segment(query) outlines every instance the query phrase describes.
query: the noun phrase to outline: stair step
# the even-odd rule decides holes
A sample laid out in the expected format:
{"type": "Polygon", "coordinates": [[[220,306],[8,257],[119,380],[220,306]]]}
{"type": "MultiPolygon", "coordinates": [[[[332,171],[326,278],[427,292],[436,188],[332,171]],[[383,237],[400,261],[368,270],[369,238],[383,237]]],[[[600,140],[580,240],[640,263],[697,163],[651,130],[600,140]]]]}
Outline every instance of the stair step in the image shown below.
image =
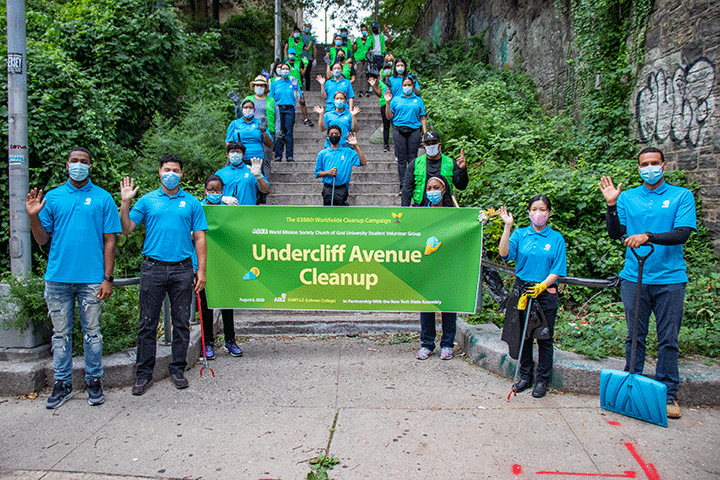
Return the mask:
{"type": "MultiPolygon", "coordinates": [[[[400,206],[400,196],[396,193],[375,193],[371,194],[355,193],[351,192],[348,199],[348,203],[353,206],[400,206]]],[[[320,188],[313,194],[304,194],[270,193],[267,197],[267,205],[297,205],[301,206],[316,205],[322,205],[322,198],[320,194],[320,188]]]]}

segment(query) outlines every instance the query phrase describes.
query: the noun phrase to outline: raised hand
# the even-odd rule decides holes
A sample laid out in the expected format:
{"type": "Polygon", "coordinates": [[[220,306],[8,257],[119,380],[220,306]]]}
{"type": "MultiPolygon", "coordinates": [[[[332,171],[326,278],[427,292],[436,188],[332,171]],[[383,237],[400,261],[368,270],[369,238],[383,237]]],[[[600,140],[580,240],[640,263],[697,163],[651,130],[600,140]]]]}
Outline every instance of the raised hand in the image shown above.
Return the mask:
{"type": "Polygon", "coordinates": [[[389,88],[385,91],[384,97],[386,101],[387,102],[389,103],[392,99],[393,98],[392,93],[389,88]]]}
{"type": "Polygon", "coordinates": [[[123,201],[130,201],[135,195],[140,187],[134,187],[134,178],[125,177],[120,183],[120,187],[121,199],[123,201]]]}
{"type": "Polygon", "coordinates": [[[42,209],[45,203],[46,199],[42,198],[43,194],[42,189],[33,188],[26,196],[26,210],[29,215],[38,215],[42,209]]]}
{"type": "Polygon", "coordinates": [[[511,213],[509,212],[505,206],[503,206],[499,208],[498,213],[499,217],[502,219],[505,224],[511,226],[513,223],[514,219],[511,213]]]}
{"type": "Polygon", "coordinates": [[[322,107],[317,105],[313,107],[313,112],[320,114],[318,115],[323,115],[325,110],[324,107],[322,107]]]}
{"type": "Polygon", "coordinates": [[[619,196],[621,192],[622,183],[618,184],[617,188],[615,188],[614,184],[609,176],[602,176],[599,184],[598,185],[601,191],[608,206],[616,205],[619,196]]]}
{"type": "Polygon", "coordinates": [[[261,168],[263,159],[256,157],[250,158],[251,162],[251,172],[255,178],[260,178],[261,176],[261,168]]]}
{"type": "Polygon", "coordinates": [[[376,85],[377,81],[374,77],[369,77],[368,79],[368,83],[372,86],[374,87],[376,85]]]}
{"type": "Polygon", "coordinates": [[[324,86],[325,82],[326,82],[326,78],[325,77],[321,75],[317,75],[316,79],[320,84],[320,85],[324,86]]]}
{"type": "Polygon", "coordinates": [[[466,159],[464,153],[464,149],[461,149],[460,157],[456,160],[457,165],[462,169],[466,169],[466,159]]]}
{"type": "Polygon", "coordinates": [[[355,106],[351,109],[350,114],[354,116],[361,112],[361,110],[358,106],[355,106]]]}
{"type": "Polygon", "coordinates": [[[262,133],[266,132],[268,128],[268,123],[267,118],[262,118],[258,127],[262,133]]]}

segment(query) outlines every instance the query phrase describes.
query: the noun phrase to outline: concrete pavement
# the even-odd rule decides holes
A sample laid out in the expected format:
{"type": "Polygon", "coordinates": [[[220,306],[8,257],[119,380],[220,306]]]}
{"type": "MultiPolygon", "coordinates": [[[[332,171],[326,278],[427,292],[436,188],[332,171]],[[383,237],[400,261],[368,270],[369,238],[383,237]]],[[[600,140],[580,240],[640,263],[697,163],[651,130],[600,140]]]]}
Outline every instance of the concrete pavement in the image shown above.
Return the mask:
{"type": "Polygon", "coordinates": [[[0,479],[127,479],[131,478],[274,479],[301,479],[311,471],[308,460],[327,449],[341,461],[329,474],[333,479],[479,479],[483,478],[556,479],[590,475],[611,478],[709,479],[720,478],[720,408],[683,408],[683,418],[671,421],[667,429],[604,411],[596,395],[551,393],[543,399],[533,399],[527,391],[506,402],[511,382],[466,361],[457,347],[455,359],[442,362],[437,354],[422,362],[413,358],[420,342],[415,337],[408,343],[390,343],[408,338],[408,334],[352,336],[245,337],[241,344],[246,356],[237,359],[220,352],[211,364],[215,377],[206,368],[201,379],[197,365],[186,373],[191,387],[178,392],[167,379],[157,382],[143,397],[132,397],[129,387],[106,390],[106,404],[90,408],[82,391],[56,411],[45,410],[46,389],[36,399],[7,397],[0,399],[0,479]]]}

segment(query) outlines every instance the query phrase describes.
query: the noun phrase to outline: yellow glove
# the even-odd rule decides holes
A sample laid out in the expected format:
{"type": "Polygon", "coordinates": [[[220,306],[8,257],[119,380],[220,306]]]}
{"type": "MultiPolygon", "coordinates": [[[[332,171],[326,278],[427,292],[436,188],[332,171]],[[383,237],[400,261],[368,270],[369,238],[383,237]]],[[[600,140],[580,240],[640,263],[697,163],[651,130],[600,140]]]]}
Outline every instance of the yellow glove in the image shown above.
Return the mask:
{"type": "Polygon", "coordinates": [[[519,299],[517,309],[520,310],[524,310],[527,308],[528,300],[528,293],[524,293],[519,299]]]}
{"type": "Polygon", "coordinates": [[[528,294],[533,298],[537,298],[540,294],[541,293],[547,289],[547,286],[544,280],[543,282],[535,284],[533,287],[529,287],[527,291],[528,294]]]}

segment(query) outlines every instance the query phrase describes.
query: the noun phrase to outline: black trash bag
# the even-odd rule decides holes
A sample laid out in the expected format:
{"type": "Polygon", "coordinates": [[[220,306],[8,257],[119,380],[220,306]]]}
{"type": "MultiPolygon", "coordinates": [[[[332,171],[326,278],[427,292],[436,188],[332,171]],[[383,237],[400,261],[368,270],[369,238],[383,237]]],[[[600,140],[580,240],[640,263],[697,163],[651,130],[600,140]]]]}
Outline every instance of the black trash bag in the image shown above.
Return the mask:
{"type": "MultiPolygon", "coordinates": [[[[524,285],[521,289],[516,286],[506,301],[506,309],[503,329],[501,335],[501,340],[508,344],[510,358],[517,360],[519,355],[526,313],[526,310],[518,310],[517,305],[522,294],[525,290],[524,285]]],[[[536,299],[532,299],[530,315],[528,327],[526,333],[526,342],[532,338],[543,339],[551,339],[549,326],[539,303],[536,299]]]]}

